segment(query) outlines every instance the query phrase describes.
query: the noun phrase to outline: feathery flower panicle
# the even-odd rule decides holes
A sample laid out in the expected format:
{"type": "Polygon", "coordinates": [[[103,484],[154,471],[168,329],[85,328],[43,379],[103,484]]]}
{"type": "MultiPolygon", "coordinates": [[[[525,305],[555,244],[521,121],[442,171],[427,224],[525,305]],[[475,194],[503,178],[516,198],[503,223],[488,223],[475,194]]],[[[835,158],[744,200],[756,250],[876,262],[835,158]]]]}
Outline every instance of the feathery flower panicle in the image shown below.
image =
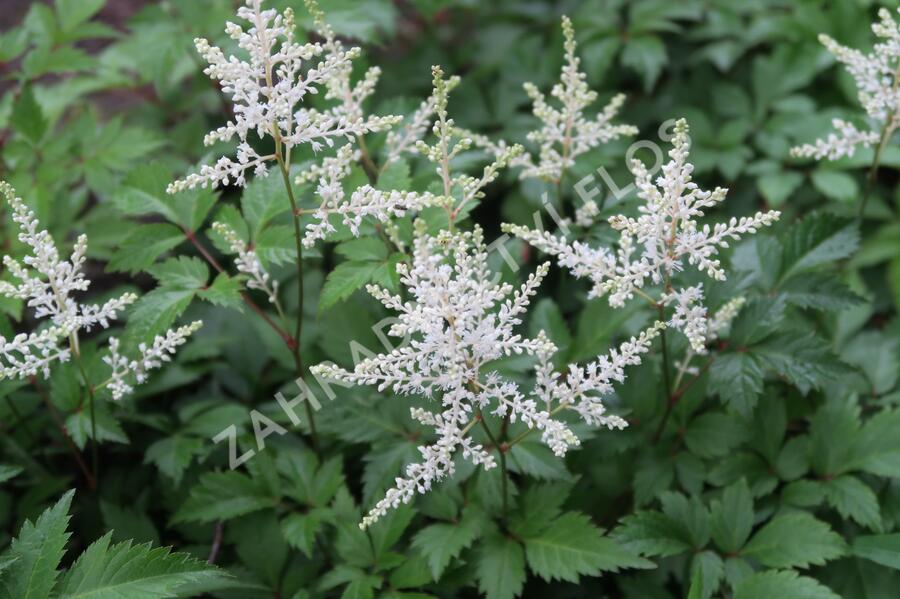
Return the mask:
{"type": "Polygon", "coordinates": [[[437,117],[431,129],[436,139],[432,145],[422,140],[416,141],[416,150],[435,165],[435,171],[442,183],[446,209],[450,222],[454,222],[468,203],[484,197],[483,189],[498,177],[500,171],[524,153],[524,148],[517,144],[506,148],[496,155],[493,162],[484,167],[481,177],[473,177],[465,174],[453,175],[451,171],[451,162],[457,155],[473,146],[473,140],[462,134],[448,114],[449,94],[453,87],[452,80],[445,79],[441,66],[432,66],[433,84],[434,111],[437,117]]]}
{"type": "MultiPolygon", "coordinates": [[[[324,40],[321,45],[326,56],[333,58],[335,66],[324,74],[323,81],[326,90],[325,99],[336,100],[337,104],[327,110],[335,119],[354,123],[367,122],[363,104],[374,91],[381,74],[380,67],[374,66],[369,68],[361,80],[354,85],[352,81],[353,66],[351,60],[343,60],[350,52],[337,37],[333,29],[326,20],[324,11],[320,8],[317,0],[305,0],[306,9],[313,18],[316,33],[324,40]]],[[[384,127],[379,126],[379,130],[390,127],[400,121],[402,117],[392,116],[370,118],[371,123],[385,123],[384,127]]],[[[301,113],[305,114],[305,110],[301,108],[301,113]]]]}
{"type": "MultiPolygon", "coordinates": [[[[636,126],[612,123],[625,101],[624,94],[616,94],[596,116],[588,117],[584,111],[597,100],[598,94],[588,87],[585,74],[579,70],[580,60],[576,53],[577,46],[571,20],[565,15],[562,19],[562,27],[564,35],[565,63],[562,68],[560,80],[552,87],[551,95],[559,101],[559,108],[552,106],[544,94],[531,82],[524,84],[525,91],[533,103],[533,113],[542,123],[542,128],[528,133],[528,139],[539,146],[538,162],[528,153],[517,160],[515,166],[522,166],[521,178],[539,178],[552,181],[559,181],[565,171],[575,164],[575,159],[593,148],[623,136],[634,135],[638,132],[636,126]]],[[[505,144],[495,144],[483,136],[473,138],[475,144],[496,155],[505,148],[505,144]]]]}
{"type": "Polygon", "coordinates": [[[296,183],[300,185],[318,180],[316,193],[320,199],[320,205],[310,212],[314,221],[306,225],[303,241],[304,247],[312,247],[317,240],[324,240],[337,230],[330,221],[331,215],[338,215],[343,223],[357,238],[364,219],[370,217],[384,224],[388,224],[391,218],[404,216],[408,211],[415,211],[440,203],[440,197],[428,192],[397,191],[399,190],[383,191],[366,184],[353,191],[347,199],[342,180],[350,174],[351,165],[359,159],[358,151],[348,144],[338,149],[336,156],[325,158],[320,165],[311,168],[296,178],[296,183]]]}
{"type": "Polygon", "coordinates": [[[587,277],[593,284],[590,297],[608,296],[610,306],[621,307],[637,294],[661,306],[674,305],[673,315],[668,324],[686,334],[695,351],[703,352],[709,331],[702,285],[678,288],[674,279],[688,264],[715,280],[725,280],[725,272],[718,258],[718,252],[743,235],[755,233],[761,227],[770,225],[780,217],[779,211],[759,212],[752,217],[732,218],[726,223],[699,226],[696,219],[725,199],[727,190],[718,187],[712,192],[701,190],[692,180],[693,165],[688,162],[689,142],[687,122],[682,119],[676,123],[670,159],[654,182],[644,163],[636,160],[631,165],[636,181],[638,199],[643,200],[638,218],[615,215],[608,220],[619,233],[619,242],[615,252],[601,248],[593,249],[578,241],[572,243],[548,233],[514,225],[504,225],[503,230],[521,238],[544,252],[557,256],[560,263],[578,277],[587,277]],[[662,293],[655,299],[643,289],[649,284],[662,286],[662,293]]]}
{"type": "MultiPolygon", "coordinates": [[[[434,115],[438,100],[436,94],[432,93],[407,119],[399,131],[393,130],[389,131],[386,141],[388,163],[396,161],[406,153],[415,151],[416,143],[424,138],[431,124],[431,120],[434,115]]],[[[445,81],[445,90],[448,94],[459,84],[460,80],[459,76],[452,76],[445,81]]]]}
{"type": "MultiPolygon", "coordinates": [[[[0,281],[0,295],[25,301],[27,306],[33,309],[35,318],[48,320],[50,326],[38,332],[19,334],[10,340],[0,337],[0,378],[26,378],[40,373],[49,378],[51,365],[56,361],[65,362],[74,354],[79,354],[79,331],[90,332],[94,327],[109,328],[111,320],[116,319],[123,310],[138,298],[134,293],[126,293],[101,305],[79,303],[73,294],[86,291],[90,284],[81,269],[85,261],[88,240],[85,235],[78,236],[69,260],[62,259],[54,241],[47,231],[42,229],[34,214],[15,193],[14,189],[4,181],[0,181],[0,193],[12,209],[12,217],[19,227],[18,239],[30,249],[21,264],[10,256],[3,256],[3,264],[18,282],[0,281]]],[[[190,326],[166,333],[166,343],[158,349],[174,354],[173,342],[177,346],[202,323],[197,322],[190,326]]],[[[164,358],[154,354],[141,357],[148,364],[164,358]]],[[[118,351],[118,342],[110,341],[110,353],[118,351]]],[[[121,397],[113,387],[114,398],[121,397]]]]}
{"type": "Polygon", "coordinates": [[[471,232],[442,232],[435,236],[426,236],[419,226],[414,244],[412,265],[401,264],[397,267],[411,300],[406,301],[378,287],[368,286],[370,294],[400,315],[388,334],[410,339],[406,345],[358,363],[352,371],[329,365],[317,365],[311,370],[317,375],[352,384],[376,386],[403,395],[416,394],[441,402],[437,410],[412,409],[411,416],[419,422],[435,429],[437,441],[419,448],[423,461],[407,466],[404,474],[361,522],[364,528],[392,509],[431,489],[432,485],[454,473],[456,454],[487,469],[496,465],[492,456],[468,435],[483,410],[541,431],[543,441],[560,457],[579,440],[564,421],[553,417],[563,409],[573,410],[589,424],[621,429],[627,424],[621,418],[607,414],[601,398],[612,390],[612,382],[623,380],[625,366],[638,363],[662,325],[655,326],[587,366],[570,366],[565,377],[555,373],[550,359],[557,350],[542,332],[532,339],[515,332],[549,265],[541,265],[520,288],[496,282],[488,266],[488,251],[478,226],[471,232]],[[502,357],[522,354],[536,357],[536,385],[530,391],[490,369],[489,363],[502,357]]]}
{"type": "Polygon", "coordinates": [[[868,54],[842,45],[827,35],[820,33],[819,40],[836,59],[843,64],[856,83],[859,101],[873,125],[870,130],[860,130],[854,125],[838,118],[832,121],[835,131],[813,143],[792,148],[791,153],[797,157],[811,157],[817,160],[825,159],[835,160],[845,156],[853,156],[857,146],[868,147],[878,143],[883,138],[886,142],[900,123],[900,44],[900,28],[887,9],[883,8],[878,11],[879,21],[871,25],[873,33],[884,41],[874,45],[872,52],[868,54]]]}
{"type": "Polygon", "coordinates": [[[227,242],[232,253],[236,254],[235,264],[239,272],[248,276],[247,287],[263,291],[268,296],[270,303],[277,304],[277,298],[278,282],[273,280],[270,285],[270,276],[263,266],[254,250],[249,248],[232,228],[225,224],[217,221],[212,224],[212,228],[227,242]]]}
{"type": "MultiPolygon", "coordinates": [[[[262,10],[262,0],[246,0],[236,14],[250,25],[246,30],[234,23],[227,23],[226,32],[248,56],[244,59],[225,55],[221,49],[200,38],[195,40],[196,49],[209,65],[203,72],[220,84],[224,93],[232,98],[234,119],[204,137],[205,145],[238,138],[236,158],[222,157],[213,165],[204,165],[199,171],[169,185],[168,192],[174,193],[187,188],[227,185],[232,182],[243,186],[250,168],[259,176],[267,174],[267,163],[277,159],[277,154],[259,155],[248,142],[253,131],[260,138],[271,136],[279,150],[283,146],[287,155],[293,147],[308,143],[316,152],[325,145],[332,147],[337,139],[351,140],[365,133],[384,130],[398,122],[395,117],[364,117],[353,110],[338,109],[322,112],[298,107],[308,94],[317,94],[320,86],[327,86],[330,98],[346,76],[348,86],[351,61],[359,55],[359,48],[343,49],[333,38],[324,45],[316,43],[299,43],[294,40],[294,17],[290,7],[281,15],[275,9],[262,10]]],[[[362,102],[368,83],[353,97],[362,102]]]]}

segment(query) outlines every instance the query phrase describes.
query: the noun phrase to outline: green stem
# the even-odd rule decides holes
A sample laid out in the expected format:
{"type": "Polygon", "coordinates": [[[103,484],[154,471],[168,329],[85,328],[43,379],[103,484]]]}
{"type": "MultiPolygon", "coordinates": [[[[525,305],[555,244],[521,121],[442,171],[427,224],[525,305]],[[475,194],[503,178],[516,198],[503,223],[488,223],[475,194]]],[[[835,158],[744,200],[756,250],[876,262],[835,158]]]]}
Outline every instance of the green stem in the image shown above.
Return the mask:
{"type": "Polygon", "coordinates": [[[508,520],[508,473],[506,459],[507,446],[501,445],[488,426],[480,409],[478,410],[478,418],[492,444],[496,447],[499,453],[502,476],[502,518],[504,523],[508,520]]]}
{"type": "MultiPolygon", "coordinates": [[[[302,332],[304,297],[304,274],[301,224],[296,201],[292,188],[288,169],[283,157],[282,148],[280,141],[276,142],[276,157],[291,206],[294,228],[298,285],[298,311],[293,342],[291,346],[292,353],[298,374],[301,378],[305,378],[304,368],[300,351],[300,347],[302,332]]],[[[319,445],[313,409],[309,401],[304,403],[310,429],[310,438],[314,452],[319,453],[319,445]]]]}
{"type": "Polygon", "coordinates": [[[88,393],[88,406],[91,424],[92,452],[92,467],[95,483],[99,488],[99,477],[100,473],[99,466],[99,441],[97,437],[94,388],[91,384],[81,359],[80,353],[77,348],[77,340],[73,346],[73,353],[77,367],[82,377],[84,385],[88,393]]]}
{"type": "MultiPolygon", "coordinates": [[[[675,404],[670,377],[670,365],[669,354],[667,345],[666,330],[662,329],[660,332],[660,338],[662,347],[663,365],[663,375],[665,387],[665,411],[662,419],[656,431],[653,436],[653,443],[655,444],[661,436],[670,417],[675,404]]],[[[660,321],[665,321],[664,309],[661,304],[658,307],[660,321]]]]}
{"type": "Polygon", "coordinates": [[[858,212],[858,219],[863,219],[866,206],[877,177],[881,159],[883,152],[895,129],[893,122],[893,116],[890,116],[882,131],[881,137],[873,158],[873,161],[867,176],[867,180],[861,203],[858,212]]]}

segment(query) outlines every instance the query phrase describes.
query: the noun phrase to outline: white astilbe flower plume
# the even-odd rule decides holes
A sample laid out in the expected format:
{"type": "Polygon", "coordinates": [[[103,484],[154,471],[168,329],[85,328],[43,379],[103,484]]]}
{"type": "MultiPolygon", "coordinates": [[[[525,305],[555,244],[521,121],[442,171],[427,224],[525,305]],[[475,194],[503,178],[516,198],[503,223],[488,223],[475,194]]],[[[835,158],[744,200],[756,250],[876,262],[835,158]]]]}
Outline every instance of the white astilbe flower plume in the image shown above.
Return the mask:
{"type": "Polygon", "coordinates": [[[189,336],[202,326],[202,322],[196,321],[188,325],[169,330],[163,335],[157,335],[149,347],[142,342],[138,347],[139,357],[135,360],[119,354],[120,344],[118,338],[109,338],[109,354],[103,357],[103,361],[111,367],[112,371],[110,380],[108,384],[114,400],[118,400],[133,391],[132,379],[138,384],[145,382],[148,375],[148,371],[159,368],[165,363],[171,361],[172,356],[176,353],[178,347],[184,344],[189,336]]]}
{"type": "MultiPolygon", "coordinates": [[[[238,9],[237,16],[250,24],[246,30],[234,23],[227,23],[226,32],[246,54],[245,60],[235,56],[226,57],[222,50],[201,37],[195,40],[196,49],[209,65],[203,72],[213,80],[220,82],[223,92],[232,98],[234,118],[225,125],[207,134],[203,142],[207,145],[238,138],[236,158],[222,157],[213,165],[203,165],[199,171],[169,185],[168,193],[175,193],[186,188],[227,185],[232,182],[244,186],[247,170],[253,169],[258,176],[266,175],[268,163],[278,158],[280,151],[287,157],[293,147],[308,143],[316,152],[325,145],[332,147],[337,139],[353,139],[366,133],[387,129],[399,120],[394,117],[364,117],[352,110],[318,111],[299,107],[307,95],[319,93],[319,86],[327,86],[329,97],[348,73],[351,62],[360,53],[358,48],[345,50],[333,41],[329,47],[316,43],[299,43],[294,40],[294,17],[290,7],[281,15],[275,9],[262,10],[262,0],[248,0],[238,9]],[[272,137],[276,146],[276,154],[259,155],[248,141],[254,131],[259,138],[272,137]]],[[[355,96],[361,102],[368,83],[355,96]]]]}
{"type": "Polygon", "coordinates": [[[688,264],[715,280],[725,280],[725,271],[718,258],[718,252],[743,235],[755,233],[760,227],[772,225],[780,216],[779,211],[759,212],[752,217],[732,218],[726,223],[699,226],[696,219],[725,199],[727,190],[718,187],[713,192],[701,190],[692,180],[693,165],[687,162],[690,143],[687,123],[682,119],[676,123],[670,161],[662,167],[661,175],[654,181],[643,163],[635,159],[631,166],[636,179],[637,195],[643,201],[638,218],[616,215],[608,220],[621,235],[615,252],[600,248],[594,249],[579,241],[571,243],[551,234],[521,226],[505,224],[502,229],[519,237],[545,252],[558,257],[559,262],[577,277],[587,277],[593,284],[590,297],[608,296],[610,306],[621,307],[636,294],[650,300],[658,307],[675,306],[669,324],[686,335],[695,351],[703,352],[709,330],[702,286],[678,287],[675,278],[688,264]],[[662,293],[656,299],[643,289],[649,284],[662,286],[662,293]]]}
{"type": "MultiPolygon", "coordinates": [[[[386,141],[387,157],[388,163],[398,160],[403,154],[414,151],[416,143],[424,138],[427,132],[436,110],[438,99],[436,91],[424,101],[405,121],[399,131],[392,130],[388,133],[386,141]]],[[[445,81],[445,88],[442,93],[450,93],[459,83],[461,79],[457,76],[452,76],[445,81]]]]}
{"type": "MultiPolygon", "coordinates": [[[[566,15],[561,20],[564,37],[565,60],[559,81],[552,88],[551,95],[559,101],[559,108],[552,106],[544,94],[532,83],[524,83],[524,89],[533,103],[533,113],[542,123],[542,128],[528,133],[528,139],[540,146],[537,163],[531,155],[525,154],[512,165],[523,167],[520,178],[535,177],[557,182],[561,180],[564,172],[575,164],[575,159],[595,147],[623,136],[636,134],[638,130],[632,125],[612,123],[626,99],[623,94],[616,94],[599,113],[592,117],[586,115],[585,110],[597,100],[598,94],[588,87],[585,74],[579,70],[580,60],[576,53],[577,46],[573,27],[570,19],[566,15]]],[[[503,143],[495,144],[483,136],[474,136],[474,144],[498,156],[506,147],[503,143]]]]}
{"type": "MultiPolygon", "coordinates": [[[[0,337],[0,378],[26,378],[40,373],[49,378],[51,365],[56,361],[66,362],[73,353],[79,354],[79,332],[90,332],[94,327],[109,328],[111,320],[115,320],[123,310],[138,298],[134,293],[126,293],[101,305],[80,303],[73,295],[89,288],[90,282],[81,271],[87,250],[87,239],[84,234],[77,238],[69,260],[62,259],[50,234],[41,228],[34,214],[15,193],[14,189],[4,181],[0,181],[0,194],[12,209],[12,219],[19,227],[18,239],[30,249],[20,263],[8,255],[3,257],[3,264],[17,282],[0,281],[0,296],[24,300],[37,319],[46,319],[50,326],[38,332],[19,334],[10,340],[0,337]]],[[[202,323],[196,322],[183,337],[196,329],[202,323]]]]}
{"type": "Polygon", "coordinates": [[[270,303],[277,305],[278,282],[273,280],[270,284],[270,276],[263,266],[254,250],[249,248],[233,229],[224,223],[216,221],[212,224],[212,228],[227,242],[230,249],[236,255],[235,264],[239,272],[247,275],[247,288],[263,291],[268,296],[270,303]]]}
{"type": "Polygon", "coordinates": [[[360,524],[365,528],[391,509],[431,489],[434,483],[454,474],[457,453],[477,466],[494,467],[494,458],[467,434],[486,411],[541,431],[543,441],[560,457],[579,440],[564,421],[553,417],[564,409],[575,410],[588,424],[619,428],[627,425],[621,418],[607,414],[601,398],[611,390],[613,381],[623,381],[625,366],[639,363],[661,325],[654,327],[586,366],[571,366],[564,377],[554,372],[550,359],[557,349],[542,332],[536,338],[526,338],[515,331],[549,266],[544,264],[519,288],[497,282],[487,265],[488,253],[479,228],[470,233],[442,232],[436,236],[425,236],[420,227],[415,241],[412,265],[399,264],[398,271],[411,299],[406,301],[376,286],[369,286],[369,293],[400,315],[388,334],[409,339],[408,344],[358,363],[352,372],[329,364],[312,367],[313,374],[350,384],[373,385],[403,395],[421,395],[439,402],[438,410],[412,409],[412,418],[435,429],[437,441],[419,448],[423,461],[411,464],[360,524]],[[531,391],[489,369],[489,362],[518,353],[537,357],[537,383],[531,391]]]}
{"type": "Polygon", "coordinates": [[[883,8],[878,11],[879,21],[872,24],[873,33],[883,41],[874,45],[872,52],[868,54],[842,45],[827,35],[820,33],[819,40],[836,59],[843,64],[856,83],[859,101],[871,121],[871,130],[860,130],[852,124],[836,118],[832,123],[835,131],[813,143],[792,148],[791,152],[793,156],[833,160],[853,155],[857,146],[868,147],[878,143],[886,143],[900,123],[900,40],[900,28],[887,9],[883,8]]]}
{"type": "Polygon", "coordinates": [[[342,181],[350,172],[352,163],[358,161],[358,151],[348,144],[338,149],[336,156],[325,158],[320,165],[314,166],[296,178],[298,185],[318,180],[316,193],[320,200],[319,207],[309,212],[314,220],[308,224],[302,242],[305,247],[312,247],[317,240],[324,240],[337,230],[330,221],[331,215],[338,215],[354,236],[360,236],[360,228],[365,218],[372,218],[387,225],[392,217],[401,217],[410,211],[419,211],[426,207],[441,203],[440,197],[428,192],[401,191],[397,190],[383,191],[366,184],[353,191],[348,200],[342,181]]]}

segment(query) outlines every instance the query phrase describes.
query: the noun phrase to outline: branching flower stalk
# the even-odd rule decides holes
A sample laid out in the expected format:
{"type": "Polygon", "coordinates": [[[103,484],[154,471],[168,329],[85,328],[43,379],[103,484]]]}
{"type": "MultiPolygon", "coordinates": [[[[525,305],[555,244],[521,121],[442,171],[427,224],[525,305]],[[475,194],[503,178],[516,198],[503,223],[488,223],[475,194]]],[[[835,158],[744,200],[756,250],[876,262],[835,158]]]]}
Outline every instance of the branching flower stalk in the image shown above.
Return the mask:
{"type": "Polygon", "coordinates": [[[10,340],[0,337],[0,378],[30,379],[41,373],[47,379],[54,363],[67,361],[73,358],[85,390],[91,422],[93,481],[97,480],[99,466],[96,415],[96,392],[108,387],[114,401],[133,391],[133,384],[143,383],[149,370],[158,368],[203,324],[198,322],[166,332],[164,341],[149,348],[142,344],[138,346],[139,356],[131,360],[119,355],[119,343],[116,337],[110,337],[107,354],[102,358],[112,369],[110,379],[99,385],[94,385],[89,378],[81,357],[80,331],[89,332],[95,328],[107,329],[115,318],[138,298],[134,293],[126,293],[101,305],[79,303],[74,294],[87,291],[91,284],[82,271],[87,250],[87,236],[81,235],[76,239],[71,257],[63,260],[50,234],[41,228],[34,214],[8,183],[0,181],[0,193],[12,209],[12,218],[19,228],[18,240],[29,249],[21,263],[7,255],[3,257],[3,264],[17,282],[0,281],[0,295],[25,301],[27,306],[33,309],[35,318],[47,320],[49,325],[33,333],[21,333],[10,340]],[[117,356],[120,361],[116,366],[112,362],[117,356]]]}
{"type": "MultiPolygon", "coordinates": [[[[663,325],[659,323],[586,366],[570,365],[565,376],[557,374],[551,360],[557,349],[541,331],[533,340],[514,332],[550,265],[541,265],[519,289],[495,281],[487,265],[488,253],[479,227],[470,232],[443,231],[436,236],[428,236],[421,221],[417,229],[412,265],[399,264],[398,271],[411,299],[406,301],[376,286],[367,287],[372,296],[400,315],[388,333],[395,337],[410,337],[409,344],[358,363],[352,371],[330,365],[313,366],[314,374],[346,383],[377,386],[380,391],[389,388],[401,395],[417,394],[440,401],[441,410],[433,411],[411,408],[411,416],[424,425],[435,428],[437,442],[419,447],[423,462],[407,465],[405,474],[363,520],[361,527],[370,526],[390,509],[411,501],[416,493],[425,493],[436,483],[454,473],[456,454],[487,469],[497,466],[493,456],[467,434],[483,419],[483,410],[542,432],[542,439],[557,456],[564,456],[569,447],[580,443],[565,421],[553,417],[564,409],[574,412],[589,425],[620,429],[628,425],[622,418],[608,414],[602,398],[612,390],[612,382],[624,380],[624,367],[638,363],[663,325]],[[535,356],[535,386],[530,391],[490,369],[489,363],[510,354],[535,356]]],[[[499,445],[497,436],[485,429],[494,444],[499,445]]]]}
{"type": "MultiPolygon", "coordinates": [[[[204,138],[205,146],[238,138],[236,160],[223,156],[213,165],[203,165],[199,171],[169,185],[168,192],[175,193],[186,188],[227,185],[233,182],[242,187],[246,181],[246,171],[252,169],[257,176],[267,176],[269,163],[276,163],[290,202],[295,238],[298,313],[293,336],[285,340],[292,354],[298,377],[306,376],[300,351],[304,296],[304,273],[301,216],[290,179],[291,149],[308,143],[314,151],[335,146],[335,140],[353,141],[367,133],[385,130],[398,121],[396,117],[363,117],[360,104],[374,84],[369,76],[359,92],[349,98],[340,91],[348,84],[353,59],[359,55],[359,48],[344,49],[331,34],[326,36],[326,44],[295,42],[294,37],[294,16],[290,7],[281,15],[275,9],[262,10],[263,0],[246,0],[236,15],[249,24],[247,29],[229,21],[226,32],[248,56],[244,59],[234,56],[226,57],[222,50],[201,37],[195,40],[196,49],[209,65],[204,71],[211,79],[220,81],[223,92],[231,97],[234,118],[204,138]],[[322,112],[301,106],[308,94],[317,94],[321,85],[326,87],[330,98],[338,97],[345,102],[334,109],[322,112]],[[249,144],[253,132],[259,138],[270,137],[274,144],[274,154],[261,155],[249,144]]],[[[313,411],[307,401],[306,406],[312,445],[319,450],[313,411]]],[[[314,1],[306,3],[321,28],[324,22],[314,1]]]]}
{"type": "MultiPolygon", "coordinates": [[[[524,84],[525,91],[532,101],[534,115],[542,124],[541,128],[529,133],[528,140],[540,146],[537,160],[530,154],[523,154],[512,165],[522,167],[520,178],[540,178],[553,183],[561,200],[564,174],[575,164],[576,159],[593,148],[624,136],[637,134],[637,128],[631,125],[612,123],[625,101],[624,94],[616,94],[599,113],[589,118],[584,111],[598,99],[598,93],[588,87],[585,74],[580,70],[580,58],[576,55],[577,45],[573,26],[570,19],[564,15],[561,22],[564,38],[565,62],[562,68],[559,82],[554,85],[550,93],[559,103],[559,108],[554,107],[534,84],[529,82],[524,84]]],[[[507,148],[504,142],[494,143],[483,136],[473,136],[474,143],[497,156],[507,148]]]]}
{"type": "Polygon", "coordinates": [[[818,160],[836,160],[845,156],[853,156],[857,146],[869,147],[877,144],[871,165],[868,172],[866,186],[859,208],[859,217],[863,215],[878,173],[883,152],[900,124],[900,27],[887,9],[883,8],[878,11],[879,21],[872,24],[873,34],[884,41],[875,44],[871,53],[866,54],[856,49],[841,45],[826,34],[820,34],[819,40],[836,59],[843,64],[850,75],[854,78],[858,91],[858,98],[870,122],[869,130],[860,130],[854,124],[835,118],[832,123],[835,130],[824,139],[793,148],[791,152],[794,157],[808,157],[818,160]]]}

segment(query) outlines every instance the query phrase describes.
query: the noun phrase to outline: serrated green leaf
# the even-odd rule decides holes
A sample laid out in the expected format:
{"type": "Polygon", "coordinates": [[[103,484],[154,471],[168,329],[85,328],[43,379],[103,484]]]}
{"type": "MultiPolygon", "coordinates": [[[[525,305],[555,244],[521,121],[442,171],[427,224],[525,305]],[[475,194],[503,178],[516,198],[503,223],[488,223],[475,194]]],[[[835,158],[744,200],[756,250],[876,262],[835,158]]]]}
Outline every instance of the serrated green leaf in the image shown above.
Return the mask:
{"type": "Polygon", "coordinates": [[[127,236],[109,261],[107,268],[112,271],[127,272],[134,274],[151,266],[161,255],[177,246],[185,240],[183,232],[173,225],[165,223],[153,223],[139,226],[127,236]]]}
{"type": "Polygon", "coordinates": [[[844,554],[846,547],[842,538],[827,525],[805,512],[796,512],[775,517],[758,531],[753,536],[740,552],[742,556],[751,557],[770,568],[806,568],[812,565],[821,565],[844,554]]]}
{"type": "Polygon", "coordinates": [[[364,237],[362,238],[354,239],[341,243],[335,247],[335,252],[352,261],[381,261],[388,257],[388,250],[383,241],[379,239],[370,237],[364,237]]]}
{"type": "Polygon", "coordinates": [[[235,471],[211,472],[204,474],[191,490],[189,496],[173,517],[173,522],[211,522],[217,520],[226,520],[274,506],[277,502],[277,497],[272,497],[263,485],[243,474],[235,471]]]}
{"type": "Polygon", "coordinates": [[[150,544],[133,545],[129,541],[110,546],[111,532],[88,547],[62,579],[59,595],[60,599],[117,599],[124,597],[139,599],[148,599],[176,597],[180,588],[190,584],[194,593],[203,591],[197,586],[207,583],[217,583],[226,576],[223,572],[205,562],[182,553],[171,553],[169,548],[152,548],[150,544]]]}
{"type": "Polygon", "coordinates": [[[822,213],[808,216],[791,228],[791,234],[785,245],[783,259],[781,280],[785,281],[795,274],[848,257],[859,245],[859,233],[856,224],[828,214],[822,213]]]}
{"type": "Polygon", "coordinates": [[[555,520],[541,533],[525,539],[526,555],[530,569],[545,580],[561,580],[577,582],[582,575],[595,576],[604,571],[616,572],[624,568],[642,568],[653,567],[652,563],[636,555],[610,538],[604,536],[600,530],[593,526],[588,517],[576,512],[567,512],[555,520]]]}
{"type": "Polygon", "coordinates": [[[691,547],[690,540],[683,527],[664,514],[653,511],[639,511],[628,515],[622,519],[619,527],[613,533],[616,540],[633,550],[643,555],[652,556],[670,556],[685,552],[691,547]]]}
{"type": "Polygon", "coordinates": [[[842,475],[823,483],[826,501],[833,507],[845,518],[851,519],[862,525],[878,532],[882,532],[881,516],[877,497],[871,488],[855,477],[850,475],[842,475]]]}
{"type": "Polygon", "coordinates": [[[799,274],[793,277],[779,289],[788,303],[803,308],[838,311],[860,304],[864,300],[833,275],[815,272],[799,274]]]}
{"type": "Polygon", "coordinates": [[[252,239],[256,239],[260,233],[273,218],[285,212],[289,212],[291,207],[282,177],[276,173],[271,173],[270,176],[254,178],[247,183],[241,195],[241,211],[249,226],[252,239]]]}
{"type": "Polygon", "coordinates": [[[240,280],[225,273],[219,273],[209,287],[202,289],[197,293],[199,297],[216,305],[227,307],[243,312],[243,307],[242,298],[240,294],[241,286],[240,280]]]}
{"type": "Polygon", "coordinates": [[[4,599],[49,599],[54,588],[58,574],[57,568],[62,559],[69,536],[67,529],[70,518],[69,510],[75,490],[70,490],[54,506],[44,511],[34,523],[26,520],[17,536],[4,554],[5,558],[14,560],[0,575],[0,591],[4,599]]]}
{"type": "Polygon", "coordinates": [[[93,16],[104,6],[107,0],[55,0],[55,6],[59,24],[61,29],[66,32],[72,31],[79,25],[90,19],[93,16]]]}
{"type": "Polygon", "coordinates": [[[720,550],[726,553],[736,553],[743,547],[750,535],[754,520],[753,501],[746,481],[742,479],[725,489],[721,499],[714,500],[711,504],[711,529],[712,537],[720,550]]]}
{"type": "Polygon", "coordinates": [[[718,590],[724,575],[724,564],[721,558],[712,551],[702,551],[694,556],[691,562],[692,581],[689,596],[699,599],[707,599],[713,596],[718,590]]]}
{"type": "Polygon", "coordinates": [[[43,138],[48,128],[48,124],[40,106],[35,99],[32,87],[26,84],[22,89],[13,107],[9,122],[13,129],[33,145],[37,145],[43,138]]]}
{"type": "Polygon", "coordinates": [[[725,405],[730,405],[743,415],[748,416],[754,408],[763,389],[764,372],[758,359],[748,351],[741,353],[726,353],[718,356],[710,368],[709,383],[709,392],[717,394],[725,405]]]}
{"type": "Polygon", "coordinates": [[[190,464],[194,455],[198,454],[203,447],[203,441],[197,438],[189,437],[178,434],[173,434],[155,442],[147,447],[144,458],[144,463],[156,465],[159,471],[173,479],[176,484],[180,482],[185,471],[190,464]]]}
{"type": "Polygon", "coordinates": [[[858,537],[853,540],[852,547],[852,553],[857,556],[874,562],[884,566],[900,570],[900,533],[865,536],[858,537]]]}
{"type": "Polygon", "coordinates": [[[462,551],[467,548],[482,534],[484,522],[479,512],[469,508],[463,515],[460,521],[455,523],[440,523],[427,526],[418,532],[412,540],[412,546],[418,549],[427,560],[429,568],[435,581],[438,581],[451,561],[459,556],[462,551]]]}
{"type": "Polygon", "coordinates": [[[712,458],[724,455],[744,440],[744,424],[736,415],[710,412],[701,415],[691,421],[685,432],[684,441],[690,451],[700,457],[712,458]]]}
{"type": "Polygon", "coordinates": [[[0,483],[5,482],[13,478],[22,472],[23,468],[19,466],[10,465],[6,464],[0,464],[0,483]]]}
{"type": "Polygon", "coordinates": [[[376,262],[343,262],[329,273],[321,292],[319,303],[320,309],[326,309],[331,306],[350,297],[353,293],[363,287],[369,280],[378,267],[376,262]]]}
{"type": "Polygon", "coordinates": [[[481,543],[476,566],[476,575],[480,592],[484,593],[486,599],[513,599],[521,594],[526,577],[524,552],[521,545],[514,540],[498,534],[491,534],[481,543]]]}
{"type": "Polygon", "coordinates": [[[812,578],[799,576],[796,572],[788,571],[766,571],[750,575],[735,586],[734,599],[771,599],[775,598],[806,599],[840,599],[840,597],[830,589],[812,578]]]}

